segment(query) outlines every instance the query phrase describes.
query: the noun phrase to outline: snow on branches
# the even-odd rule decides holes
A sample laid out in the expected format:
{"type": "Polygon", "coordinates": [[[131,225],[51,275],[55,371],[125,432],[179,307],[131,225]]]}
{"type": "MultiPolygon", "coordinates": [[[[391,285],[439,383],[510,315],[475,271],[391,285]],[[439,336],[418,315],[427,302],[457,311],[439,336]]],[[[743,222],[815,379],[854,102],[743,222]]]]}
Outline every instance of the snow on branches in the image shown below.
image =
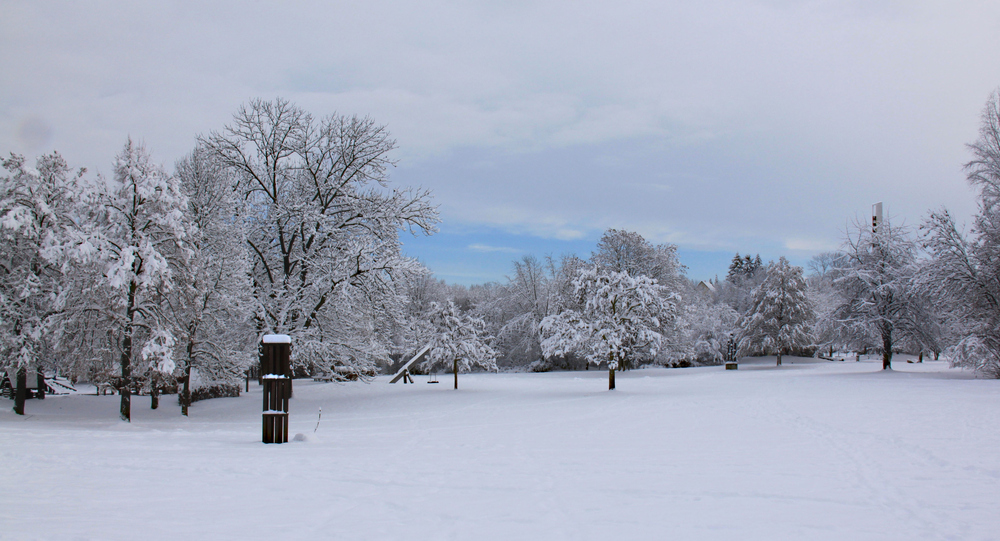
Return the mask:
{"type": "Polygon", "coordinates": [[[652,358],[663,343],[662,329],[677,319],[679,296],[645,275],[633,276],[623,272],[601,271],[597,266],[581,269],[574,281],[576,302],[584,308],[577,310],[567,310],[557,315],[547,317],[540,323],[543,336],[542,349],[546,357],[575,353],[583,355],[589,362],[597,364],[606,361],[611,371],[644,357],[652,358]]]}
{"type": "Polygon", "coordinates": [[[375,356],[383,356],[391,344],[392,320],[402,315],[407,281],[423,272],[422,264],[401,254],[400,232],[433,233],[438,214],[425,191],[389,188],[387,170],[394,164],[388,155],[395,146],[386,128],[367,118],[332,115],[316,122],[311,115],[285,100],[270,101],[255,100],[240,109],[229,126],[200,141],[234,176],[236,189],[244,204],[239,214],[247,221],[246,245],[249,255],[257,330],[288,334],[296,341],[292,362],[305,364],[342,362],[356,366],[375,356]]]}
{"type": "Polygon", "coordinates": [[[874,234],[867,224],[857,224],[853,234],[849,234],[834,284],[839,293],[840,303],[833,311],[831,317],[840,323],[841,341],[859,348],[877,345],[883,354],[883,369],[890,369],[894,349],[903,344],[924,344],[928,342],[927,333],[934,323],[925,298],[915,285],[914,274],[917,269],[917,246],[906,228],[895,226],[887,219],[874,234]]]}
{"type": "Polygon", "coordinates": [[[0,366],[7,362],[20,367],[40,365],[43,349],[51,345],[49,338],[55,319],[65,303],[65,289],[62,283],[62,248],[75,224],[73,217],[81,178],[85,170],[72,172],[61,155],[54,153],[39,157],[34,168],[27,165],[23,156],[13,154],[1,164],[11,175],[0,178],[0,271],[0,350],[3,356],[0,366]]]}
{"type": "Polygon", "coordinates": [[[996,279],[1000,274],[1000,89],[992,94],[983,110],[979,138],[969,147],[975,158],[965,165],[970,184],[979,189],[979,213],[975,215],[970,239],[962,232],[945,209],[932,213],[922,227],[925,232],[924,246],[932,253],[934,264],[922,267],[920,286],[951,313],[951,332],[956,343],[947,352],[956,363],[992,377],[1000,378],[1000,285],[996,279]]]}
{"type": "Polygon", "coordinates": [[[428,357],[421,365],[428,370],[453,368],[455,378],[455,389],[458,385],[457,378],[460,370],[470,370],[475,367],[491,370],[497,370],[496,362],[497,354],[489,344],[485,331],[485,324],[482,319],[461,313],[453,302],[449,301],[445,303],[432,303],[428,317],[435,330],[430,342],[428,357]]]}
{"type": "Polygon", "coordinates": [[[136,354],[141,350],[149,371],[173,370],[172,357],[164,357],[164,349],[173,345],[175,338],[161,311],[161,293],[173,289],[174,267],[188,255],[183,245],[188,226],[184,214],[188,201],[177,178],[168,175],[153,162],[144,146],[129,139],[115,161],[113,179],[99,179],[91,196],[95,204],[75,249],[80,260],[93,262],[99,270],[94,276],[94,283],[88,288],[86,301],[78,304],[72,315],[79,319],[91,318],[94,313],[109,327],[114,345],[111,349],[119,352],[121,404],[121,418],[130,421],[130,391],[136,354]]]}
{"type": "Polygon", "coordinates": [[[811,342],[811,331],[809,325],[813,317],[813,309],[806,295],[807,288],[801,267],[793,266],[782,256],[777,263],[772,262],[767,265],[763,282],[752,290],[750,308],[739,321],[740,333],[740,349],[746,353],[773,352],[777,355],[777,365],[781,366],[781,356],[794,348],[805,346],[811,342]]]}

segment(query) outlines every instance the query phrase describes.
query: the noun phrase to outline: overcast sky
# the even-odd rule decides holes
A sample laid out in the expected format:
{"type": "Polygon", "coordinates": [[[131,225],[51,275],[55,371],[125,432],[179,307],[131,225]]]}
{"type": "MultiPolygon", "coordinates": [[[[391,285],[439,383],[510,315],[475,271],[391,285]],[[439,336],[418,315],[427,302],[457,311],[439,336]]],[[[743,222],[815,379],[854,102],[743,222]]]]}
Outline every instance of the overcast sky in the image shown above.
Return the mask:
{"type": "Polygon", "coordinates": [[[239,105],[252,98],[284,97],[320,117],[331,113],[369,115],[387,126],[398,142],[393,182],[430,188],[441,212],[440,234],[406,241],[405,249],[446,281],[470,284],[503,279],[515,257],[574,252],[586,258],[606,228],[636,230],[651,241],[676,243],[693,279],[724,275],[733,252],[760,253],[765,260],[784,255],[801,265],[817,252],[837,248],[854,217],[866,220],[873,202],[883,201],[894,220],[917,226],[928,210],[944,205],[965,219],[976,207],[960,166],[970,158],[964,144],[975,140],[984,101],[1000,83],[1000,2],[839,1],[471,2],[63,2],[0,0],[0,151],[30,155],[57,150],[73,165],[105,173],[128,136],[142,140],[167,170],[194,145],[196,135],[223,128],[239,105]]]}

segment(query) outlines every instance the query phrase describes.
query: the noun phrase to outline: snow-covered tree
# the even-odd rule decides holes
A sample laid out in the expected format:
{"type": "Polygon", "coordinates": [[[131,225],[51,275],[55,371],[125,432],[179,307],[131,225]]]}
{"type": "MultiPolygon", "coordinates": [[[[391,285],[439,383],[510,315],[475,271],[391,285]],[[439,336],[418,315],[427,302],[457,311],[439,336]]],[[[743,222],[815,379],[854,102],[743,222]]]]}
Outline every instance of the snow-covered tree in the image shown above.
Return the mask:
{"type": "Polygon", "coordinates": [[[240,206],[229,174],[204,147],[200,146],[176,164],[175,174],[189,200],[184,214],[190,226],[184,247],[188,257],[178,258],[173,289],[162,292],[165,308],[164,313],[171,323],[178,343],[182,387],[179,398],[183,415],[187,415],[190,402],[192,369],[197,369],[202,381],[233,383],[238,379],[252,357],[251,351],[256,342],[255,331],[248,321],[253,307],[245,240],[244,223],[235,212],[240,206]]]}
{"type": "Polygon", "coordinates": [[[1000,88],[990,96],[983,112],[979,136],[976,142],[969,146],[974,158],[966,167],[969,182],[979,190],[979,209],[968,238],[945,209],[932,213],[923,226],[926,234],[925,245],[932,256],[932,261],[922,267],[920,281],[923,288],[931,293],[939,305],[946,307],[951,319],[946,325],[954,336],[955,344],[948,352],[956,363],[1000,379],[1000,261],[1000,88]]]}
{"type": "Polygon", "coordinates": [[[256,100],[241,108],[223,131],[202,139],[202,143],[236,176],[238,194],[243,198],[253,295],[256,301],[255,322],[258,333],[274,332],[292,335],[295,344],[293,361],[299,365],[345,363],[363,371],[372,368],[375,357],[386,357],[392,346],[393,320],[403,317],[406,284],[425,271],[417,261],[401,256],[400,232],[432,233],[438,216],[427,192],[410,189],[390,188],[386,171],[393,165],[388,153],[396,146],[384,126],[376,125],[371,119],[333,115],[316,122],[310,114],[282,99],[269,102],[256,100]]]}
{"type": "MultiPolygon", "coordinates": [[[[86,217],[86,229],[71,250],[79,260],[93,262],[100,271],[94,282],[82,289],[72,312],[76,321],[67,322],[76,329],[95,321],[106,330],[95,334],[96,342],[105,342],[117,355],[117,363],[120,370],[121,418],[129,422],[134,368],[169,374],[174,370],[173,347],[176,341],[171,327],[161,313],[161,293],[173,289],[175,263],[171,259],[186,256],[182,243],[187,233],[184,214],[188,201],[177,179],[168,175],[154,163],[143,146],[129,139],[114,162],[114,177],[110,179],[99,178],[90,195],[90,215],[86,217]]],[[[152,385],[153,407],[156,408],[156,386],[152,385]]]]}
{"type": "Polygon", "coordinates": [[[670,244],[653,245],[638,233],[623,230],[609,229],[603,234],[591,259],[592,263],[604,270],[629,274],[631,276],[646,276],[656,280],[658,284],[673,291],[678,291],[684,269],[677,257],[677,246],[670,244]]]}
{"type": "MultiPolygon", "coordinates": [[[[11,174],[0,179],[0,291],[0,368],[12,366],[21,373],[29,368],[44,369],[43,352],[51,348],[50,335],[54,321],[66,302],[61,270],[62,256],[61,246],[75,227],[73,218],[80,179],[86,170],[73,172],[58,153],[38,157],[35,168],[27,166],[23,156],[13,154],[1,164],[11,174]]],[[[15,411],[21,415],[24,411],[24,390],[20,388],[16,394],[15,411]]]]}
{"type": "Polygon", "coordinates": [[[702,364],[718,364],[725,361],[729,342],[736,334],[739,314],[725,303],[712,301],[701,295],[693,294],[686,297],[681,318],[685,336],[682,360],[686,358],[702,364]]]}
{"type": "Polygon", "coordinates": [[[857,224],[845,243],[843,266],[836,270],[838,276],[834,282],[840,297],[840,303],[833,311],[833,319],[840,325],[840,342],[857,347],[879,346],[883,355],[883,369],[890,369],[894,347],[909,340],[916,340],[928,323],[920,315],[921,298],[913,283],[913,274],[916,267],[916,244],[905,228],[893,226],[887,218],[874,233],[867,224],[857,224]]]}
{"type": "Polygon", "coordinates": [[[480,292],[481,296],[476,305],[475,313],[484,319],[497,339],[497,345],[501,358],[506,366],[522,366],[539,360],[542,356],[540,343],[539,324],[543,318],[553,313],[558,304],[558,271],[557,264],[551,257],[543,262],[533,256],[529,255],[513,262],[513,271],[505,284],[496,284],[492,287],[484,286],[480,292]]]}
{"type": "Polygon", "coordinates": [[[430,349],[422,366],[425,370],[445,370],[450,366],[454,375],[454,388],[458,389],[458,375],[461,370],[470,370],[475,367],[496,371],[496,353],[489,343],[489,339],[485,331],[485,324],[482,319],[461,313],[453,302],[449,301],[445,303],[433,303],[428,318],[435,330],[430,342],[430,349]]]}
{"type": "Polygon", "coordinates": [[[759,254],[754,257],[748,255],[742,256],[737,252],[731,262],[726,279],[715,284],[716,290],[716,299],[727,304],[739,314],[745,313],[750,309],[752,302],[751,293],[763,280],[763,266],[759,254]]]}
{"type": "Polygon", "coordinates": [[[576,302],[583,307],[579,310],[570,309],[544,319],[540,326],[544,338],[541,345],[546,357],[578,353],[596,364],[606,361],[609,369],[609,389],[615,389],[614,372],[618,367],[635,361],[642,357],[652,358],[663,343],[663,336],[659,330],[677,320],[679,295],[671,292],[651,278],[642,275],[635,277],[623,272],[603,271],[595,266],[581,270],[574,281],[576,302]]]}
{"type": "Polygon", "coordinates": [[[742,258],[739,253],[736,253],[729,267],[726,280],[732,283],[738,283],[754,276],[763,266],[759,253],[753,258],[748,254],[742,258]]]}
{"type": "Polygon", "coordinates": [[[816,315],[813,330],[815,343],[824,347],[837,348],[848,345],[842,341],[840,329],[842,325],[834,318],[834,311],[842,302],[838,289],[833,284],[838,275],[838,269],[845,267],[842,252],[825,252],[815,256],[807,263],[811,273],[806,279],[808,287],[807,295],[816,315]]]}
{"type": "Polygon", "coordinates": [[[769,263],[764,270],[764,279],[751,293],[751,307],[739,320],[740,334],[739,338],[741,349],[746,352],[776,353],[777,365],[781,366],[781,356],[792,349],[808,345],[811,341],[810,323],[813,318],[813,309],[807,297],[807,288],[802,268],[791,264],[782,256],[777,263],[769,263]]]}

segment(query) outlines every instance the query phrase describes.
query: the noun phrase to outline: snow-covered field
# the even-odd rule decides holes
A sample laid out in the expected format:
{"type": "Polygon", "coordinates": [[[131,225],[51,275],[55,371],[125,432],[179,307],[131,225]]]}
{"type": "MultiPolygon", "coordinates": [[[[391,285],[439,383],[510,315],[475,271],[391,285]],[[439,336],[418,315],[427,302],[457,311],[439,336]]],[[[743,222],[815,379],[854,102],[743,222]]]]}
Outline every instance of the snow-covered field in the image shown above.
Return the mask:
{"type": "Polygon", "coordinates": [[[827,362],[785,357],[782,368],[773,368],[773,358],[746,360],[735,373],[718,367],[620,372],[616,391],[607,392],[607,372],[461,375],[458,392],[444,376],[440,384],[388,385],[385,377],[371,383],[331,384],[297,380],[291,407],[291,434],[304,433],[308,441],[276,445],[260,444],[261,390],[254,383],[248,396],[195,403],[190,419],[181,417],[174,397],[166,397],[159,411],[148,410],[148,396],[133,401],[133,424],[116,421],[118,397],[77,395],[28,401],[26,418],[15,417],[5,399],[0,417],[0,539],[728,539],[901,539],[1000,539],[1000,382],[976,378],[939,362],[908,364],[897,356],[892,373],[880,371],[880,362],[827,362]],[[324,415],[314,434],[319,407],[324,415]]]}

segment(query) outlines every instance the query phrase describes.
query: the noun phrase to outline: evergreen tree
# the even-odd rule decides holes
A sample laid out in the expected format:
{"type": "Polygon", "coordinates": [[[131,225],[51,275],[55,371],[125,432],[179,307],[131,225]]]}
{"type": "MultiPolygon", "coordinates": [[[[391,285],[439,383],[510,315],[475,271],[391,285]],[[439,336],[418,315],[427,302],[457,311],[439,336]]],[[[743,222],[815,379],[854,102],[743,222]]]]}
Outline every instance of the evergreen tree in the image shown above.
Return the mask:
{"type": "Polygon", "coordinates": [[[811,340],[809,324],[813,317],[813,310],[806,294],[807,288],[801,267],[791,266],[785,258],[781,257],[777,263],[771,263],[766,267],[764,281],[752,291],[752,307],[739,321],[741,347],[745,352],[762,351],[766,353],[774,352],[777,357],[777,365],[780,366],[782,355],[797,347],[808,345],[811,340]]]}

